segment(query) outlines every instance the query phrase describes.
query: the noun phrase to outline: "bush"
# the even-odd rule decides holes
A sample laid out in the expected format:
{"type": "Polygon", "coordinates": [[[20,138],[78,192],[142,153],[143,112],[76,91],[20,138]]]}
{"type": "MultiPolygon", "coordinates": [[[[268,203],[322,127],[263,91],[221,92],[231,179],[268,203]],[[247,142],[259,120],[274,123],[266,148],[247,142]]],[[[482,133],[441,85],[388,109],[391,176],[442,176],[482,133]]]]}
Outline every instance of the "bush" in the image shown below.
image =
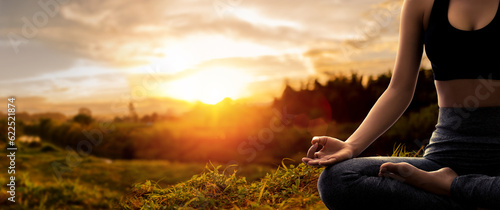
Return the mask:
{"type": "Polygon", "coordinates": [[[82,125],[87,126],[91,124],[93,120],[92,120],[91,116],[84,114],[79,114],[73,117],[73,121],[82,125]]]}

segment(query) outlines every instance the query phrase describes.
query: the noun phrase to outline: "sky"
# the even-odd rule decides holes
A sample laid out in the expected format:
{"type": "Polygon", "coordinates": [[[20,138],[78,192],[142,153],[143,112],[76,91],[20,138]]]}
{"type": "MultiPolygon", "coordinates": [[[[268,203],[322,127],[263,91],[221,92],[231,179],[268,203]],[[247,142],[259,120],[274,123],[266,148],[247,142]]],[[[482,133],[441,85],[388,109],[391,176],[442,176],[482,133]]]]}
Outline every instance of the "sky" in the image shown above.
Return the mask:
{"type": "Polygon", "coordinates": [[[7,97],[15,96],[20,111],[35,112],[59,112],[73,116],[80,107],[87,107],[97,114],[124,114],[129,102],[133,101],[139,112],[177,112],[197,101],[213,105],[226,97],[247,102],[258,103],[268,102],[281,93],[285,79],[295,84],[317,78],[324,80],[332,75],[356,72],[363,75],[377,75],[388,71],[393,68],[397,49],[400,11],[402,1],[398,0],[222,0],[146,0],[142,1],[120,0],[17,0],[0,0],[0,98],[5,101],[7,97]]]}

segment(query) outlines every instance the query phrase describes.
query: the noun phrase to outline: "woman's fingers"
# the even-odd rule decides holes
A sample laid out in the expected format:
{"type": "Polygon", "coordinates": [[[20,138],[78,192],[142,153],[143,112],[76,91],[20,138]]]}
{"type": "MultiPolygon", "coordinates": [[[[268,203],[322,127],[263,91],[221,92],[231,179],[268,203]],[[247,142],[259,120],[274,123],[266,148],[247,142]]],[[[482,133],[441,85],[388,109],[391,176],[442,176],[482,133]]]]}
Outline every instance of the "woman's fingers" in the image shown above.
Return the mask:
{"type": "Polygon", "coordinates": [[[314,136],[311,141],[311,144],[315,144],[319,142],[319,139],[322,137],[318,136],[314,136]]]}
{"type": "Polygon", "coordinates": [[[307,163],[313,159],[307,157],[303,157],[302,159],[302,163],[303,161],[305,164],[309,164],[307,163]]]}
{"type": "Polygon", "coordinates": [[[318,167],[322,166],[318,164],[318,161],[313,159],[304,157],[303,159],[302,157],[302,161],[306,164],[313,167],[318,167]]]}
{"type": "Polygon", "coordinates": [[[307,157],[310,158],[315,158],[315,152],[317,151],[318,145],[317,143],[316,143],[312,145],[309,149],[307,153],[307,157]]]}
{"type": "Polygon", "coordinates": [[[333,154],[335,155],[326,156],[319,164],[323,166],[327,166],[335,164],[341,162],[350,158],[347,154],[341,151],[341,152],[333,154]]]}
{"type": "Polygon", "coordinates": [[[310,166],[327,166],[332,165],[337,162],[338,162],[338,159],[335,157],[329,156],[325,156],[321,158],[315,158],[313,159],[304,157],[302,160],[303,162],[310,166]]]}
{"type": "Polygon", "coordinates": [[[350,156],[349,148],[342,144],[345,143],[335,138],[325,136],[314,136],[311,142],[312,144],[307,153],[307,157],[304,157],[303,160],[306,163],[311,166],[329,166],[347,159],[352,158],[352,153],[350,156]]]}
{"type": "Polygon", "coordinates": [[[323,166],[327,166],[332,165],[338,162],[336,161],[339,159],[332,157],[328,158],[327,160],[321,161],[320,160],[319,165],[323,166]]]}
{"type": "Polygon", "coordinates": [[[318,144],[322,146],[324,146],[326,144],[327,140],[327,138],[331,138],[330,137],[324,136],[317,136],[313,137],[313,138],[311,142],[311,144],[318,144]]]}
{"type": "Polygon", "coordinates": [[[321,160],[319,159],[310,159],[307,161],[307,165],[312,166],[320,166],[319,163],[321,160]]]}

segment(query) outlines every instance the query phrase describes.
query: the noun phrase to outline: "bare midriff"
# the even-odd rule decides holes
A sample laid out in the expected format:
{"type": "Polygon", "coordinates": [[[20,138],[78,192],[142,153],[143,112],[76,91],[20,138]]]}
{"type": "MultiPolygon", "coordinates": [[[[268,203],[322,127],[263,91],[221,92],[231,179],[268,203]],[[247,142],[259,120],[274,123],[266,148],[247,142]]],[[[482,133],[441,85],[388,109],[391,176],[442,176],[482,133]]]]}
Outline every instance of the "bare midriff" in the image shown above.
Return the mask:
{"type": "Polygon", "coordinates": [[[435,81],[435,83],[438,95],[438,103],[439,107],[489,107],[500,106],[500,80],[478,79],[458,79],[460,80],[439,81],[435,81]]]}

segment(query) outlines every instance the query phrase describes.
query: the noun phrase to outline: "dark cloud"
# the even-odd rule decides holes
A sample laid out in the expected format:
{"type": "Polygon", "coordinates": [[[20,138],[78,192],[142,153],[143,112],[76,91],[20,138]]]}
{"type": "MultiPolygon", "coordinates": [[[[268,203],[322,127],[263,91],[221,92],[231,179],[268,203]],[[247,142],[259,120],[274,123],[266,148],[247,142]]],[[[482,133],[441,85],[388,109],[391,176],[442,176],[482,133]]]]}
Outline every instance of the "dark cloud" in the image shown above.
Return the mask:
{"type": "Polygon", "coordinates": [[[70,54],[48,48],[43,44],[33,42],[29,44],[19,46],[19,52],[15,53],[10,47],[8,43],[0,44],[0,67],[2,70],[2,77],[0,77],[0,81],[8,81],[16,79],[24,79],[49,73],[52,73],[68,69],[77,61],[77,57],[73,56],[70,54]]]}

